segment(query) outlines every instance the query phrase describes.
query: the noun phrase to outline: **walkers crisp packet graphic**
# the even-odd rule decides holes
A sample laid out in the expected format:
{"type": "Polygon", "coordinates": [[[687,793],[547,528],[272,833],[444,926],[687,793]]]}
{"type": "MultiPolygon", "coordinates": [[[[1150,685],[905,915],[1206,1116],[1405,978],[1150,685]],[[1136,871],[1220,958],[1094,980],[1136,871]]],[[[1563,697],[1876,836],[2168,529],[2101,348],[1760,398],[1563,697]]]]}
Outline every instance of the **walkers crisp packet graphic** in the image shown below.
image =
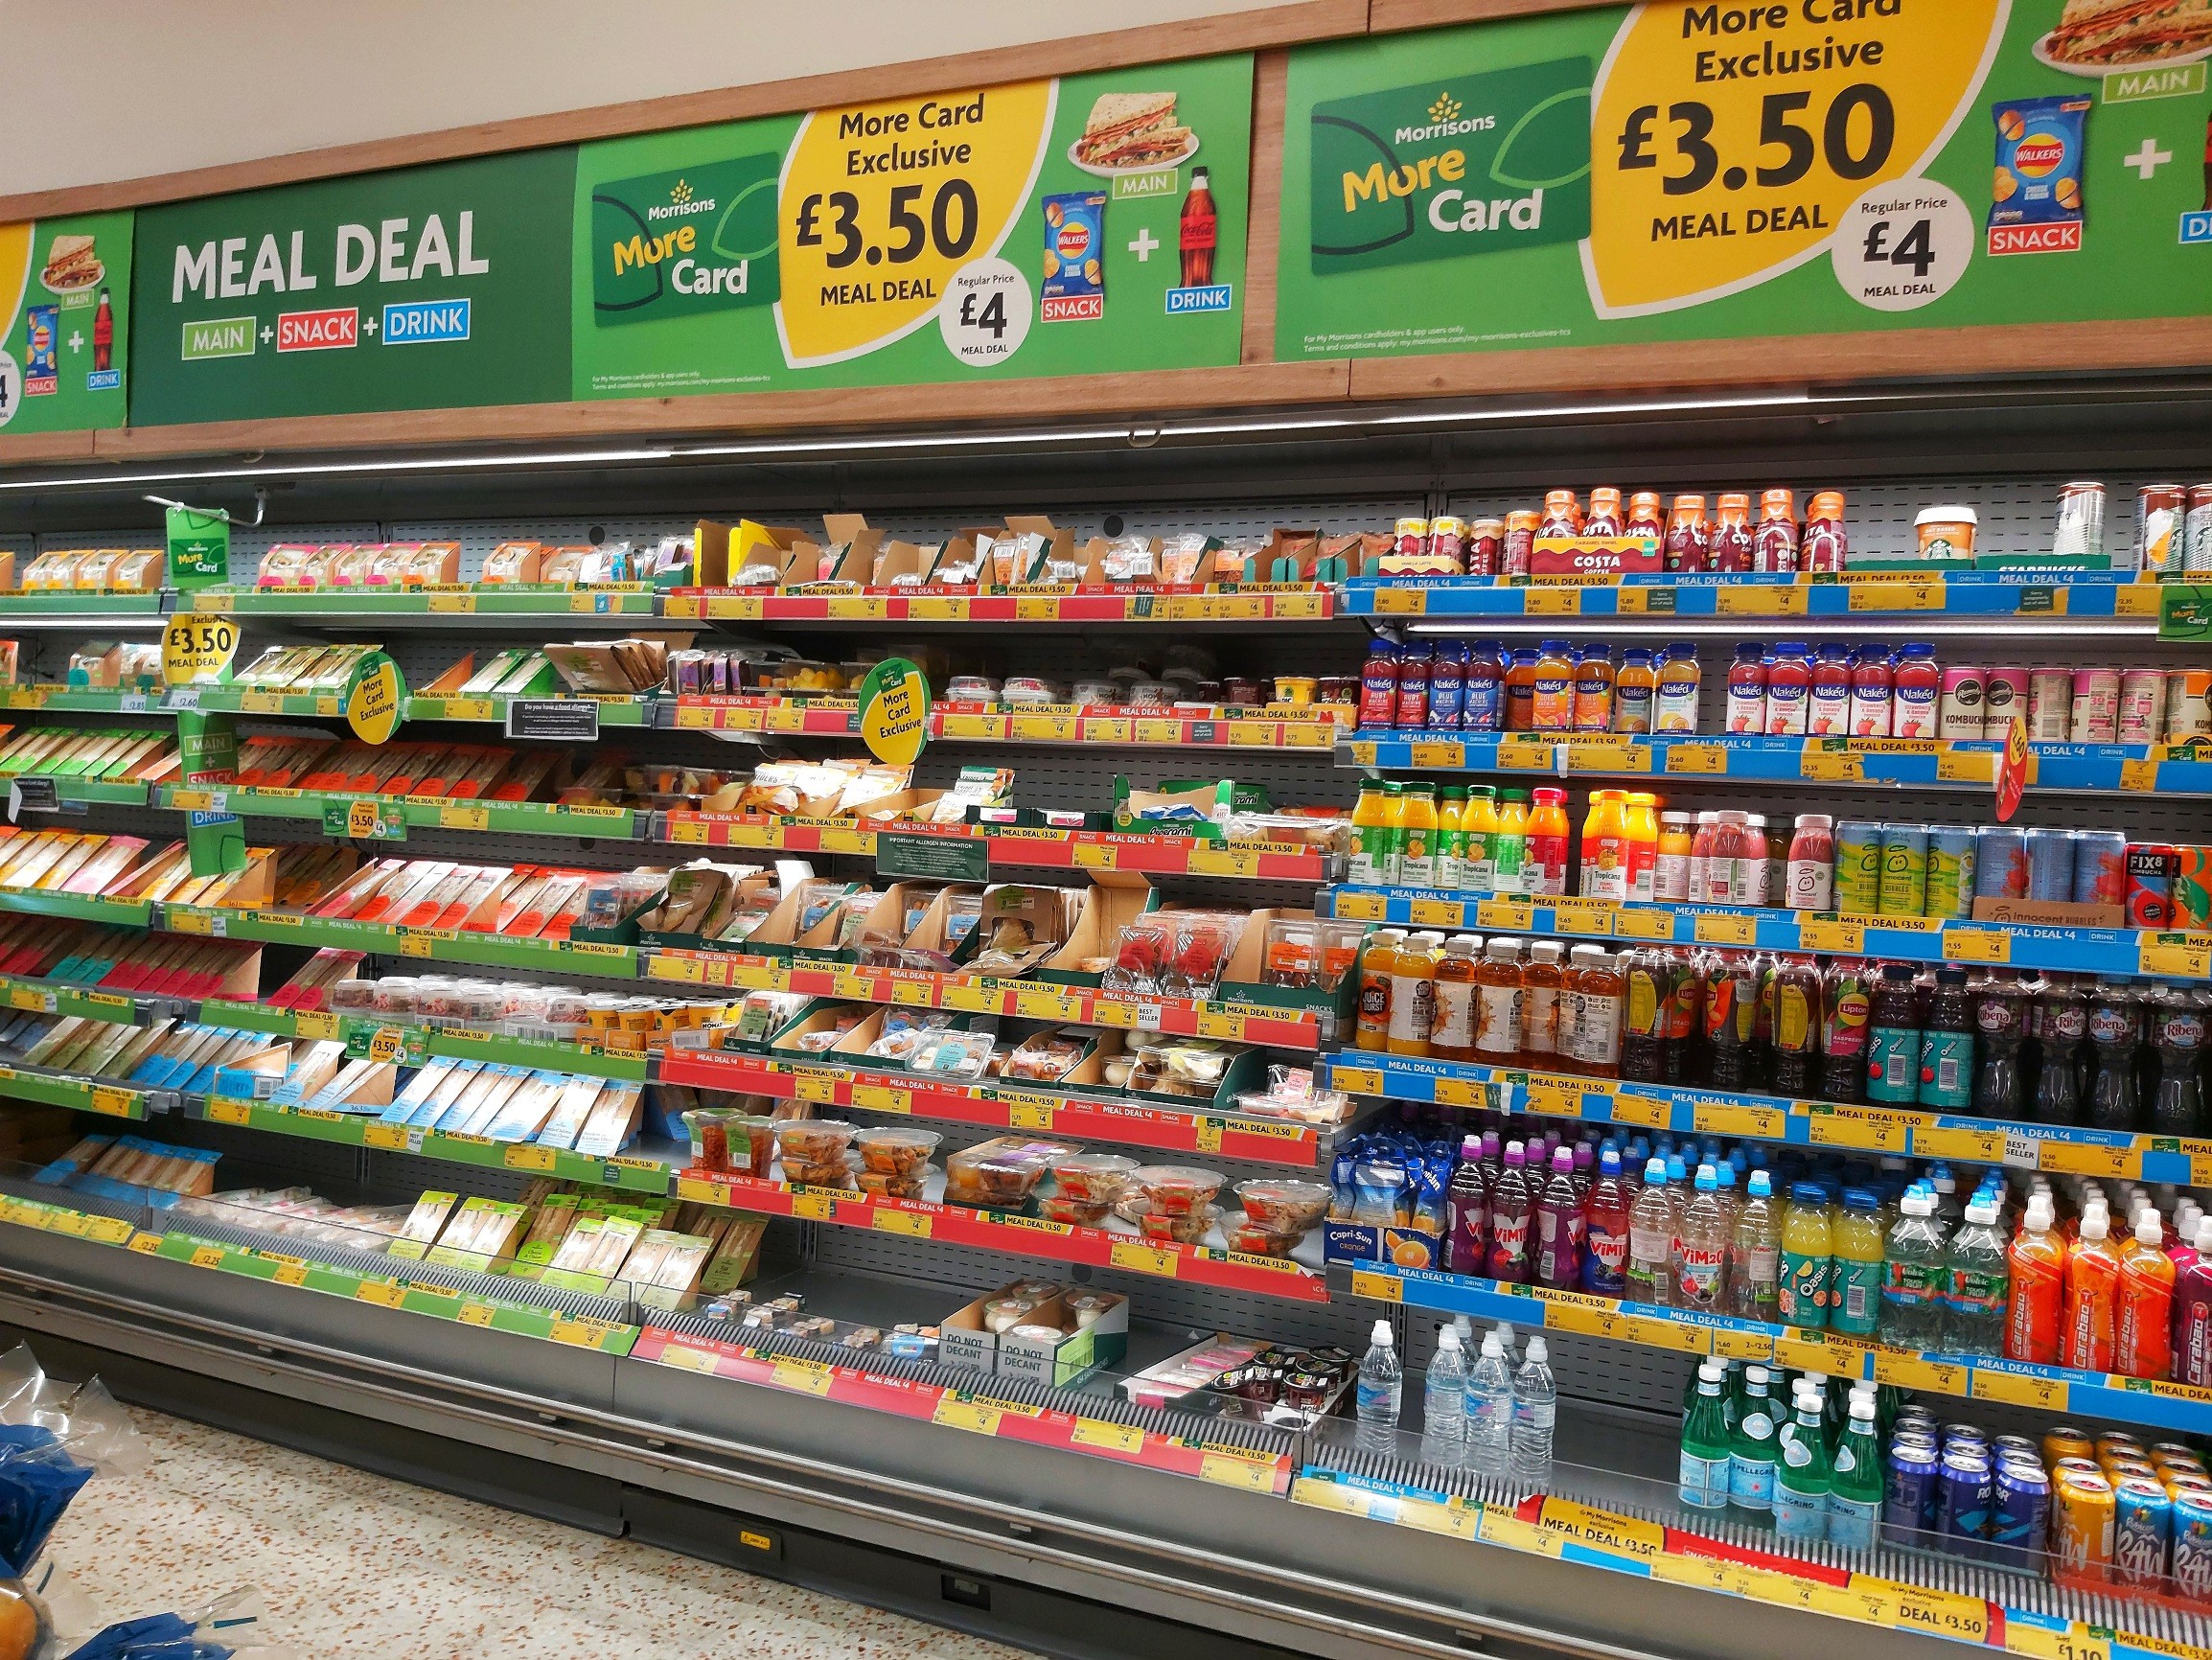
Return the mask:
{"type": "Polygon", "coordinates": [[[594,184],[591,195],[591,256],[593,321],[601,327],[742,307],[772,305],[781,296],[775,203],[781,155],[766,152],[700,167],[594,184]]]}

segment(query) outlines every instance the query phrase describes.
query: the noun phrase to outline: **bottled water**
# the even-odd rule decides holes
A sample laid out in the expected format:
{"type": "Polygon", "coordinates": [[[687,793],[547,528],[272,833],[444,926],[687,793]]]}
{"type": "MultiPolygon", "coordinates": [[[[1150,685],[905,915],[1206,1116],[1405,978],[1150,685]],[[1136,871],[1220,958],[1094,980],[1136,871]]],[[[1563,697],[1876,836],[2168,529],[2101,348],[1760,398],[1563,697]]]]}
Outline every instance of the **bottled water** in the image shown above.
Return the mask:
{"type": "Polygon", "coordinates": [[[1420,1457],[1423,1462],[1450,1469],[1462,1466],[1465,1454],[1467,1379],[1457,1331],[1448,1326],[1439,1333],[1438,1348],[1426,1374],[1423,1429],[1420,1457]]]}
{"type": "Polygon", "coordinates": [[[1509,1471],[1509,1453],[1513,1409],[1513,1383],[1505,1347],[1495,1329],[1484,1335],[1479,1357],[1468,1371],[1463,1399],[1466,1429],[1465,1466],[1476,1473],[1503,1479],[1509,1471]]]}
{"type": "Polygon", "coordinates": [[[1394,1453],[1402,1397],[1402,1372],[1389,1321],[1380,1319],[1374,1325],[1370,1349],[1360,1364],[1355,1395],[1356,1419],[1355,1444],[1360,1451],[1386,1454],[1394,1453]]]}
{"type": "Polygon", "coordinates": [[[1527,1344],[1526,1356],[1512,1382],[1512,1417],[1509,1453],[1511,1481],[1516,1487],[1537,1491],[1548,1490],[1551,1478],[1557,1395],[1555,1380],[1548,1365],[1548,1350],[1541,1335],[1532,1335],[1527,1344]]]}

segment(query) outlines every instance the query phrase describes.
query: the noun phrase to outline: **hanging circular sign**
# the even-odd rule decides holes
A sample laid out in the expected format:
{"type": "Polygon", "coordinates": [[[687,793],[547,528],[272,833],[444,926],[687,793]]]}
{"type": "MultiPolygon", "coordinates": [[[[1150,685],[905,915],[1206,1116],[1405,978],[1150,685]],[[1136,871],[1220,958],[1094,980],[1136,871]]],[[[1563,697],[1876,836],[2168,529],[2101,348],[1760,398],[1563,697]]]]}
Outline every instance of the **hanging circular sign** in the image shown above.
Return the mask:
{"type": "Polygon", "coordinates": [[[894,657],[882,660],[869,670],[859,687],[861,735],[868,750],[880,761],[893,765],[912,765],[926,741],[930,687],[921,670],[910,660],[894,657]]]}
{"type": "Polygon", "coordinates": [[[395,661],[380,653],[365,658],[349,686],[345,703],[345,715],[356,736],[364,742],[377,746],[388,741],[401,720],[405,695],[395,661]]]}
{"type": "Polygon", "coordinates": [[[206,684],[219,680],[232,663],[240,642],[240,631],[235,620],[219,614],[178,612],[170,618],[163,634],[163,676],[168,685],[206,684]]]}

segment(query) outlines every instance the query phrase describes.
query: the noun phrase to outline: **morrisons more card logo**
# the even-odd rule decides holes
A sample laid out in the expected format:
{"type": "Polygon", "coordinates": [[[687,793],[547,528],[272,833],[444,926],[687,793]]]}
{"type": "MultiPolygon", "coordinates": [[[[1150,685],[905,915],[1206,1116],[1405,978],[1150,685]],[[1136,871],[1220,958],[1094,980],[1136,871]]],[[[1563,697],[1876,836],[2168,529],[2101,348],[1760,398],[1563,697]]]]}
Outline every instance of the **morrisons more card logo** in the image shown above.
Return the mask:
{"type": "Polygon", "coordinates": [[[779,153],[766,153],[592,186],[589,237],[595,321],[607,326],[719,310],[772,304],[781,294],[777,258],[777,181],[783,160],[779,153]]]}
{"type": "Polygon", "coordinates": [[[1577,241],[1589,234],[1592,64],[1588,58],[1573,58],[1440,80],[1318,104],[1311,115],[1311,261],[1316,274],[1457,257],[1521,246],[1577,241]]]}

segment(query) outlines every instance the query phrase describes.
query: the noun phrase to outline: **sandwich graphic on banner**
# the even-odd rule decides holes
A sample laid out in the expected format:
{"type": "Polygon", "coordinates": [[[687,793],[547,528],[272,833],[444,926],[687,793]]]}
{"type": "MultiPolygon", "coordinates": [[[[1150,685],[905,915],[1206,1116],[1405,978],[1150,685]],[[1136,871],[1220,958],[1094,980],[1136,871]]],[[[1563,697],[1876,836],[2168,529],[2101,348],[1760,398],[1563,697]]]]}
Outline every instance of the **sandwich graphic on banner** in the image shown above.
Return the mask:
{"type": "Polygon", "coordinates": [[[2079,65],[2095,69],[2148,63],[2200,53],[2212,47],[2212,0],[2066,0],[2059,25],[2040,44],[2047,60],[2061,66],[2079,65]]]}
{"type": "Polygon", "coordinates": [[[104,266],[97,255],[93,236],[79,234],[60,234],[53,238],[41,278],[42,285],[52,291],[71,292],[91,287],[104,277],[104,266]]]}
{"type": "Polygon", "coordinates": [[[1176,93],[1167,91],[1145,93],[1109,93],[1100,96],[1093,105],[1084,131],[1074,147],[1074,160],[1087,168],[1115,172],[1167,166],[1182,160],[1195,150],[1191,128],[1175,123],[1176,93]]]}

